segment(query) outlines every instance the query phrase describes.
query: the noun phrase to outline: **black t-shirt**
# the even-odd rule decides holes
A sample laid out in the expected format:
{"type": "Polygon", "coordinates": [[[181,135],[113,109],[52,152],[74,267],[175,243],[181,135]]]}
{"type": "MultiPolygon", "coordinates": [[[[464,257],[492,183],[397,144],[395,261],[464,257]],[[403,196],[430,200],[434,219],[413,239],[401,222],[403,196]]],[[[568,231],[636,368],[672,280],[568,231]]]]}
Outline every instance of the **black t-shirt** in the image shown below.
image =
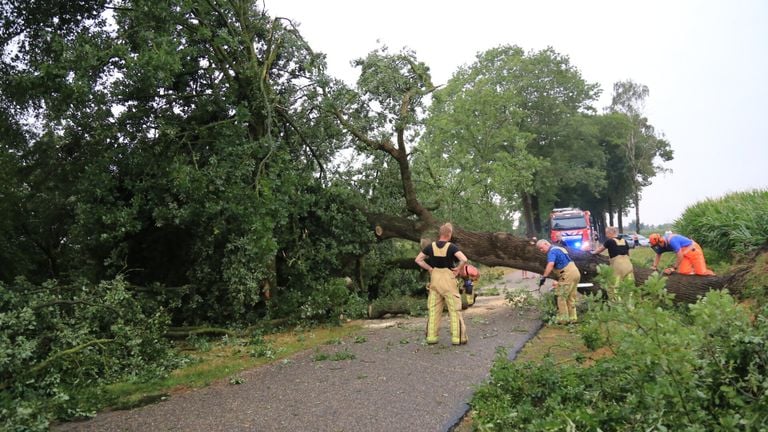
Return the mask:
{"type": "Polygon", "coordinates": [[[611,238],[613,239],[607,239],[604,244],[604,247],[608,250],[610,259],[620,255],[629,255],[629,247],[625,239],[611,238]]]}
{"type": "Polygon", "coordinates": [[[425,247],[422,252],[428,256],[427,262],[434,268],[451,268],[455,267],[455,263],[457,260],[454,255],[460,251],[458,247],[452,243],[444,241],[438,241],[436,242],[425,247]],[[449,243],[446,250],[444,256],[435,256],[437,252],[433,250],[433,244],[438,248],[437,255],[442,255],[438,252],[446,246],[446,243],[449,243]]]}

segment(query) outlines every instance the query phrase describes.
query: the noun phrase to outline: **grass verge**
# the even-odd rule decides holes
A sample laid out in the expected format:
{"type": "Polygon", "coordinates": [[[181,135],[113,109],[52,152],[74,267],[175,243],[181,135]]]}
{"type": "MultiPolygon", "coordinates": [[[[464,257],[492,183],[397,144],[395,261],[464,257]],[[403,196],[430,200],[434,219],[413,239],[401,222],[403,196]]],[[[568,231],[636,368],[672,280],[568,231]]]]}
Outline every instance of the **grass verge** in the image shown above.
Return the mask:
{"type": "Polygon", "coordinates": [[[174,371],[163,379],[145,382],[127,382],[112,384],[98,391],[102,409],[112,410],[133,408],[162,400],[173,394],[209,385],[214,382],[227,379],[234,384],[238,383],[236,375],[242,371],[269,363],[286,359],[297,352],[332,343],[353,335],[360,329],[359,325],[351,324],[337,327],[322,327],[307,329],[299,328],[288,332],[268,335],[254,339],[245,339],[225,337],[214,340],[198,340],[193,344],[187,341],[178,343],[177,348],[186,361],[186,365],[174,371]]]}

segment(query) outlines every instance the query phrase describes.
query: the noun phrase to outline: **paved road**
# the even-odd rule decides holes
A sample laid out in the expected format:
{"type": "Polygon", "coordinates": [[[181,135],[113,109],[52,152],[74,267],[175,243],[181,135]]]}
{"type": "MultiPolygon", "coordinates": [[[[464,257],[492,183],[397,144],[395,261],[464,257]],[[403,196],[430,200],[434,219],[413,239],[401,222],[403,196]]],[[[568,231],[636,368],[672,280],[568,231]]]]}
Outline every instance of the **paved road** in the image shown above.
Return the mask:
{"type": "MultiPolygon", "coordinates": [[[[476,304],[464,312],[470,340],[466,346],[450,346],[447,315],[441,325],[441,343],[432,346],[424,345],[425,318],[409,318],[369,321],[359,335],[365,337],[365,343],[355,343],[351,338],[341,345],[323,346],[321,351],[328,353],[345,350],[355,355],[353,359],[338,361],[313,361],[314,351],[300,353],[286,360],[240,373],[245,382],[236,386],[223,381],[208,387],[176,395],[166,401],[132,410],[103,413],[88,421],[58,425],[57,431],[294,431],[341,432],[364,431],[447,431],[466,413],[474,388],[486,379],[499,347],[506,349],[508,357],[514,356],[529,338],[542,326],[536,311],[523,311],[511,308],[500,296],[478,297],[476,304]]],[[[515,270],[498,283],[499,288],[532,287],[537,279],[522,280],[515,270]]]]}

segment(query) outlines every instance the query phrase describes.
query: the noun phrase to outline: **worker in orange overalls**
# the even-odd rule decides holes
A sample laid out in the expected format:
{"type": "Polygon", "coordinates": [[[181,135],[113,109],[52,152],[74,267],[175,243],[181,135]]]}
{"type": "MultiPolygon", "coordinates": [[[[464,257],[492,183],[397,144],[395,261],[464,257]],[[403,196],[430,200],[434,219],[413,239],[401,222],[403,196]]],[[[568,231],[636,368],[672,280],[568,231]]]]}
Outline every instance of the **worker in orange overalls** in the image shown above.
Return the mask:
{"type": "Polygon", "coordinates": [[[440,227],[438,240],[425,247],[415,258],[415,262],[422,268],[430,273],[430,282],[428,288],[428,314],[426,344],[435,344],[439,342],[438,332],[444,306],[447,306],[450,322],[451,341],[453,345],[462,345],[468,342],[465,324],[461,313],[462,307],[461,298],[455,278],[460,275],[467,262],[467,258],[456,245],[451,243],[453,228],[449,222],[440,227]],[[459,264],[454,267],[456,260],[459,264]]]}
{"type": "Polygon", "coordinates": [[[670,233],[663,236],[657,233],[654,233],[649,236],[649,242],[651,247],[656,253],[651,269],[656,270],[661,258],[662,253],[667,252],[675,252],[676,256],[676,261],[674,265],[664,270],[665,275],[675,272],[686,275],[703,275],[707,276],[716,275],[713,271],[707,268],[702,248],[693,240],[679,234],[670,233]]]}

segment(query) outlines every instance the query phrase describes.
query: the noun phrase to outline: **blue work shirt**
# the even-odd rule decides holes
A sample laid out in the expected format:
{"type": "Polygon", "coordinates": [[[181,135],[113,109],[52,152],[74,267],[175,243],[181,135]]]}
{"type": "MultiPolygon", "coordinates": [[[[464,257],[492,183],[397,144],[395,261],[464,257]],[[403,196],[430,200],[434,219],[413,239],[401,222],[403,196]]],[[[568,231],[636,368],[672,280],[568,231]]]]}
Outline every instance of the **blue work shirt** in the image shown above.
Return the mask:
{"type": "Polygon", "coordinates": [[[690,246],[694,243],[690,238],[677,234],[672,234],[664,237],[665,242],[664,246],[657,245],[651,247],[655,252],[660,255],[665,252],[679,252],[682,248],[690,246]]]}
{"type": "Polygon", "coordinates": [[[551,246],[547,254],[547,262],[554,262],[554,269],[561,270],[568,265],[572,261],[566,251],[561,248],[556,246],[551,246]]]}
{"type": "Polygon", "coordinates": [[[675,252],[679,252],[682,248],[690,246],[694,243],[690,238],[677,234],[672,235],[667,237],[667,242],[672,250],[675,252]]]}

